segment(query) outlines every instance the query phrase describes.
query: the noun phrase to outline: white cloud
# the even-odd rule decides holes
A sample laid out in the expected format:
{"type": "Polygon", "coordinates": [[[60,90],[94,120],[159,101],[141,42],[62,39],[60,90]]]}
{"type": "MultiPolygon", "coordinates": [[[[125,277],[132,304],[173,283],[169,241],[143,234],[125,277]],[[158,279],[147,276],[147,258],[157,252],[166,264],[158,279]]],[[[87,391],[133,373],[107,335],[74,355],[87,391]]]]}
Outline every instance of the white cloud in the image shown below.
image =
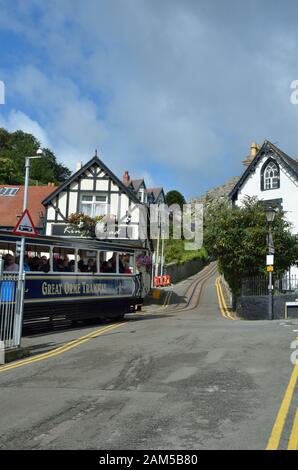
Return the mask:
{"type": "Polygon", "coordinates": [[[25,132],[33,134],[41,143],[42,147],[50,147],[51,144],[46,133],[42,128],[37,121],[32,120],[31,118],[21,111],[11,110],[7,117],[0,116],[0,126],[5,128],[11,132],[21,129],[25,132]]]}
{"type": "Polygon", "coordinates": [[[291,9],[277,3],[251,1],[246,4],[233,0],[226,2],[164,0],[160,2],[137,0],[119,2],[115,0],[101,1],[55,0],[45,3],[32,0],[13,8],[3,1],[0,26],[21,34],[31,45],[30,54],[24,56],[21,65],[11,73],[13,93],[26,108],[27,120],[23,118],[23,125],[36,124],[37,131],[45,135],[58,157],[73,168],[77,159],[88,160],[96,147],[107,164],[119,175],[126,169],[137,176],[146,171],[157,184],[170,178],[169,187],[180,185],[179,189],[193,195],[241,171],[241,161],[249,150],[250,141],[267,138],[277,141],[285,151],[298,154],[297,128],[297,109],[290,102],[290,82],[298,77],[296,62],[296,48],[298,36],[295,19],[298,12],[296,2],[290,2],[291,9]],[[155,172],[152,167],[163,169],[166,173],[155,172]]]}

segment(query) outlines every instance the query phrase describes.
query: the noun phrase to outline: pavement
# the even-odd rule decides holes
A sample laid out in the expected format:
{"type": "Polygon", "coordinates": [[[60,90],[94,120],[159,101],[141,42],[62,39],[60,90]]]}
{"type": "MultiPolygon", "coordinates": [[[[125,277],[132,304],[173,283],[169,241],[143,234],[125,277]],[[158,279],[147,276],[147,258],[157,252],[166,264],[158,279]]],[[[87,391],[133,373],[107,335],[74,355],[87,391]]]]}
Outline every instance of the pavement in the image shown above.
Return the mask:
{"type": "Polygon", "coordinates": [[[222,294],[215,265],[209,265],[197,275],[170,289],[163,305],[146,306],[144,311],[128,315],[123,322],[99,324],[24,337],[23,344],[31,350],[31,357],[0,367],[0,449],[245,449],[277,449],[298,448],[298,418],[296,414],[298,403],[296,387],[298,368],[291,363],[291,344],[298,336],[298,321],[239,321],[226,304],[228,297],[222,294]]]}

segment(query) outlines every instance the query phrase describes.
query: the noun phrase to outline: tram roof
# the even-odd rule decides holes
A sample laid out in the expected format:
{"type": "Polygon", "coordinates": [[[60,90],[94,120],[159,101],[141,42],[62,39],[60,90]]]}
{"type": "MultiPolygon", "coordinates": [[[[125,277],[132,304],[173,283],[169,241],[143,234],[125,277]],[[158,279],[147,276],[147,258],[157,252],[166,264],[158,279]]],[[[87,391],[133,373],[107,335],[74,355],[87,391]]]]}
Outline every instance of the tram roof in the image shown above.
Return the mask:
{"type": "MultiPolygon", "coordinates": [[[[110,251],[122,251],[126,250],[131,251],[139,249],[144,250],[146,249],[139,240],[134,241],[130,240],[126,241],[126,240],[117,241],[111,240],[99,240],[91,238],[77,238],[40,235],[26,237],[26,242],[28,243],[52,246],[87,249],[110,251]]],[[[0,241],[15,242],[22,239],[22,237],[11,232],[3,230],[0,230],[0,241]]]]}

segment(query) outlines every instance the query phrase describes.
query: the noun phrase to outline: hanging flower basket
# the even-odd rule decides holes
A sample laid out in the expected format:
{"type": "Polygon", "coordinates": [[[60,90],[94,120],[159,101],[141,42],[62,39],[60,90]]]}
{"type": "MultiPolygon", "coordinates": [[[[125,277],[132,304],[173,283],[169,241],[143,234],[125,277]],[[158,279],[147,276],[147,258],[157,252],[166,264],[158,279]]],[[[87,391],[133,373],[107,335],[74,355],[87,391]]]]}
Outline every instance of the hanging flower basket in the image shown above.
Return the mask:
{"type": "Polygon", "coordinates": [[[79,230],[83,236],[90,237],[95,237],[95,227],[98,221],[99,221],[105,216],[97,216],[93,218],[89,216],[82,213],[74,213],[69,216],[68,220],[69,224],[79,230]]]}
{"type": "Polygon", "coordinates": [[[142,254],[141,254],[136,257],[136,265],[139,270],[139,271],[143,271],[150,272],[150,271],[152,264],[152,258],[150,255],[142,254]]]}

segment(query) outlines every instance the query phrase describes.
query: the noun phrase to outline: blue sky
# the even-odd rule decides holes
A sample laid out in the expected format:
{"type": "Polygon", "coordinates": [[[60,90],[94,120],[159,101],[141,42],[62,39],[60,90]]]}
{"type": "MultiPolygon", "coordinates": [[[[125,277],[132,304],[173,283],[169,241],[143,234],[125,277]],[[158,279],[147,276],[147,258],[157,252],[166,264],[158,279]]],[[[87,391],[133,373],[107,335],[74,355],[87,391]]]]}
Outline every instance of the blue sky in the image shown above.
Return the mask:
{"type": "Polygon", "coordinates": [[[46,2],[31,0],[0,0],[0,78],[6,85],[6,103],[0,106],[0,126],[13,130],[18,129],[33,133],[74,171],[78,160],[87,161],[97,148],[101,158],[119,177],[127,169],[134,178],[145,176],[148,186],[164,186],[166,190],[177,189],[190,198],[241,173],[243,160],[252,141],[270,140],[292,156],[298,156],[298,107],[290,103],[291,81],[298,78],[298,31],[297,27],[298,5],[293,1],[286,1],[186,0],[51,0],[46,2]]]}

